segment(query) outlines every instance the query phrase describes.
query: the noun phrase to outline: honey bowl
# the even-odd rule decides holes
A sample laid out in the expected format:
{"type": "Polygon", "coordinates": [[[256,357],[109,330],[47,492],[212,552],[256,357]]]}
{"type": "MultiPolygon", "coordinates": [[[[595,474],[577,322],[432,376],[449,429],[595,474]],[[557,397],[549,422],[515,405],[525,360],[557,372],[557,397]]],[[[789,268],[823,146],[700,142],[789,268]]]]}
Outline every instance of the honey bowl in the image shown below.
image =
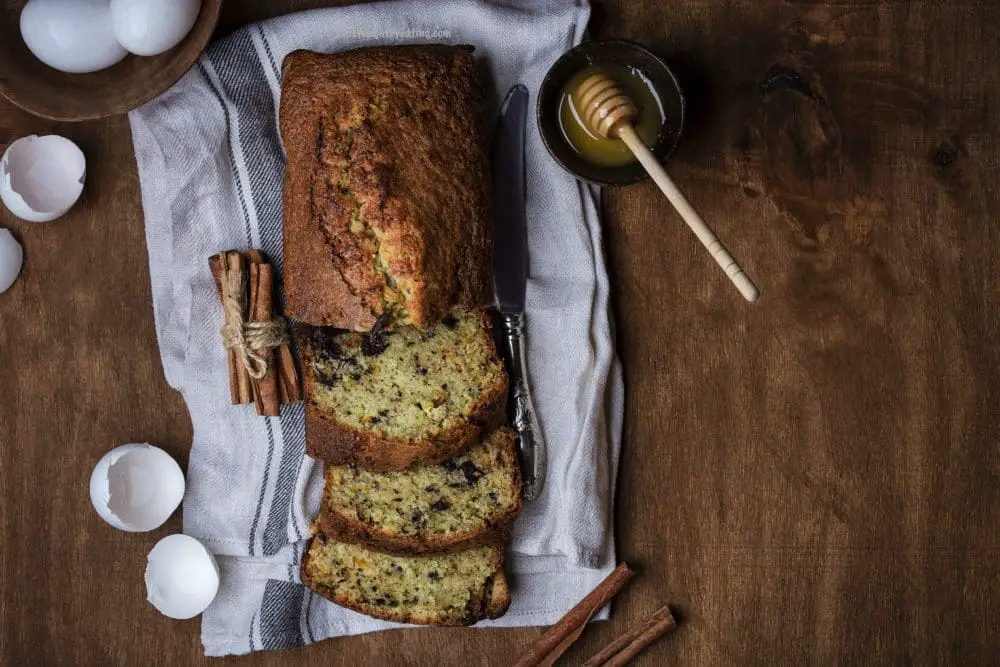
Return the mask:
{"type": "Polygon", "coordinates": [[[609,186],[633,184],[649,177],[618,139],[599,139],[585,130],[577,120],[571,90],[587,75],[598,72],[610,76],[633,98],[639,111],[635,130],[661,162],[670,158],[679,143],[684,123],[685,103],[679,83],[671,70],[659,57],[640,45],[624,40],[610,40],[583,43],[566,52],[550,68],[542,82],[537,99],[537,121],[542,140],[551,156],[565,169],[579,179],[595,184],[609,186]]]}

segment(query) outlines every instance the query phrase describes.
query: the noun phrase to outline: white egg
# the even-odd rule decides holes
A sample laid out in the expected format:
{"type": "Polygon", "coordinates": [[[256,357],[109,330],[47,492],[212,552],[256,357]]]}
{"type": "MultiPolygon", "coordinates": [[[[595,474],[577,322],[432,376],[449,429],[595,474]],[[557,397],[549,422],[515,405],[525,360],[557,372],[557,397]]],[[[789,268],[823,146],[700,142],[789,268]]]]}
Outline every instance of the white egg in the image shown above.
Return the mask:
{"type": "Polygon", "coordinates": [[[23,40],[34,55],[49,66],[65,72],[82,73],[104,69],[122,60],[127,54],[126,49],[115,39],[112,29],[108,0],[29,0],[20,14],[20,29],[23,40]]]}
{"type": "Polygon", "coordinates": [[[197,540],[184,534],[174,534],[161,539],[149,553],[145,577],[147,600],[163,614],[173,619],[188,619],[202,613],[214,599],[219,589],[219,572],[216,560],[209,550],[197,540]]]}
{"type": "Polygon", "coordinates": [[[21,246],[8,229],[0,229],[0,293],[4,292],[11,287],[19,275],[23,261],[23,251],[21,246]]]}
{"type": "Polygon", "coordinates": [[[201,5],[201,0],[111,0],[110,13],[114,34],[118,42],[133,54],[144,56],[155,55],[166,51],[180,43],[195,24],[201,5]]]}
{"type": "Polygon", "coordinates": [[[70,140],[57,135],[36,136],[32,135],[17,140],[10,145],[0,159],[0,199],[8,209],[18,217],[31,222],[43,222],[50,221],[66,213],[80,197],[85,179],[85,158],[81,150],[70,140]]]}
{"type": "Polygon", "coordinates": [[[185,486],[184,476],[177,462],[165,451],[148,443],[122,445],[108,452],[96,465],[90,478],[90,496],[94,508],[103,519],[116,528],[131,532],[143,532],[155,529],[164,523],[179,505],[183,497],[185,486]]]}

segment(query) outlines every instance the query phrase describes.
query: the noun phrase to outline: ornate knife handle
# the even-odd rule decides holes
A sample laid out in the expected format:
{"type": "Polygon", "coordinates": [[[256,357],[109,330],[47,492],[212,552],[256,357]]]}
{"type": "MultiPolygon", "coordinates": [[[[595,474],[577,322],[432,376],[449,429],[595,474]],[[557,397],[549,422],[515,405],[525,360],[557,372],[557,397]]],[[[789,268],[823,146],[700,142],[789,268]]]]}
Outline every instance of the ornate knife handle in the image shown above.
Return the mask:
{"type": "Polygon", "coordinates": [[[526,373],[527,366],[524,344],[524,320],[522,314],[503,314],[505,339],[510,362],[510,369],[512,392],[512,419],[513,425],[518,434],[520,458],[523,481],[523,498],[529,501],[536,499],[540,496],[545,483],[546,467],[546,449],[536,417],[526,373]]]}

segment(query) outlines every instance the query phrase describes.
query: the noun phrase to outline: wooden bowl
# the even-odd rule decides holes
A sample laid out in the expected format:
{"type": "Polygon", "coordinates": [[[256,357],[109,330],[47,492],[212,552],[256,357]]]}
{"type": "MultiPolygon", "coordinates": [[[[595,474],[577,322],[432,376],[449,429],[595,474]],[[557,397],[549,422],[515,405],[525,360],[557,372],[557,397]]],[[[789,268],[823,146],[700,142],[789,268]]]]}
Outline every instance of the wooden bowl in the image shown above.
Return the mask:
{"type": "Polygon", "coordinates": [[[181,43],[163,54],[146,57],[131,55],[109,68],[92,73],[74,74],[58,71],[39,61],[28,49],[20,36],[19,17],[26,0],[7,1],[0,11],[0,94],[29,113],[49,119],[63,121],[79,121],[124,113],[141,105],[172,86],[194,63],[207,45],[218,21],[223,0],[202,0],[201,10],[194,26],[181,43]]]}
{"type": "Polygon", "coordinates": [[[540,134],[549,153],[561,166],[579,179],[600,185],[611,186],[636,183],[649,176],[637,161],[621,166],[598,166],[584,160],[566,141],[559,125],[559,104],[562,91],[567,81],[578,72],[593,65],[614,64],[638,68],[651,82],[662,104],[666,120],[651,150],[661,163],[670,157],[679,143],[684,123],[685,101],[678,81],[664,61],[642,46],[625,40],[610,40],[583,43],[566,52],[552,65],[542,82],[537,99],[537,118],[540,134]]]}

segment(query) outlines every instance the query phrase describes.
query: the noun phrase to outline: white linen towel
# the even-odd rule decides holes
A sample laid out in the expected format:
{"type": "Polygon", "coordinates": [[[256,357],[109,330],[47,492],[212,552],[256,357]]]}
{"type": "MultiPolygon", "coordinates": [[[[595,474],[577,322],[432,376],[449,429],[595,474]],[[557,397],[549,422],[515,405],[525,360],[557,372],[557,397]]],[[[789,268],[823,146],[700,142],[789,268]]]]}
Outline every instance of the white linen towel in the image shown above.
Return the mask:
{"type": "MultiPolygon", "coordinates": [[[[560,54],[581,40],[590,11],[585,1],[498,3],[445,0],[430,2],[390,2],[304,12],[245,27],[215,43],[176,86],[130,115],[142,191],[156,327],[166,379],[184,395],[195,428],[183,508],[185,532],[204,542],[218,557],[223,578],[219,595],[202,617],[202,640],[208,656],[292,647],[330,637],[398,627],[337,607],[298,584],[298,565],[321,492],[322,466],[304,455],[303,405],[285,406],[279,419],[258,417],[251,406],[230,406],[225,355],[218,334],[223,315],[207,265],[207,257],[226,248],[261,247],[279,271],[282,266],[282,150],[277,129],[281,61],[295,49],[335,52],[373,44],[434,43],[472,44],[490,71],[497,101],[514,83],[523,82],[534,95],[546,70],[560,54]]],[[[608,288],[595,193],[566,174],[548,157],[532,122],[527,139],[527,195],[530,265],[526,312],[530,379],[549,455],[548,479],[542,499],[526,505],[509,544],[507,566],[514,597],[508,614],[484,627],[552,624],[614,567],[613,502],[623,407],[623,381],[613,347],[608,288]]]]}

